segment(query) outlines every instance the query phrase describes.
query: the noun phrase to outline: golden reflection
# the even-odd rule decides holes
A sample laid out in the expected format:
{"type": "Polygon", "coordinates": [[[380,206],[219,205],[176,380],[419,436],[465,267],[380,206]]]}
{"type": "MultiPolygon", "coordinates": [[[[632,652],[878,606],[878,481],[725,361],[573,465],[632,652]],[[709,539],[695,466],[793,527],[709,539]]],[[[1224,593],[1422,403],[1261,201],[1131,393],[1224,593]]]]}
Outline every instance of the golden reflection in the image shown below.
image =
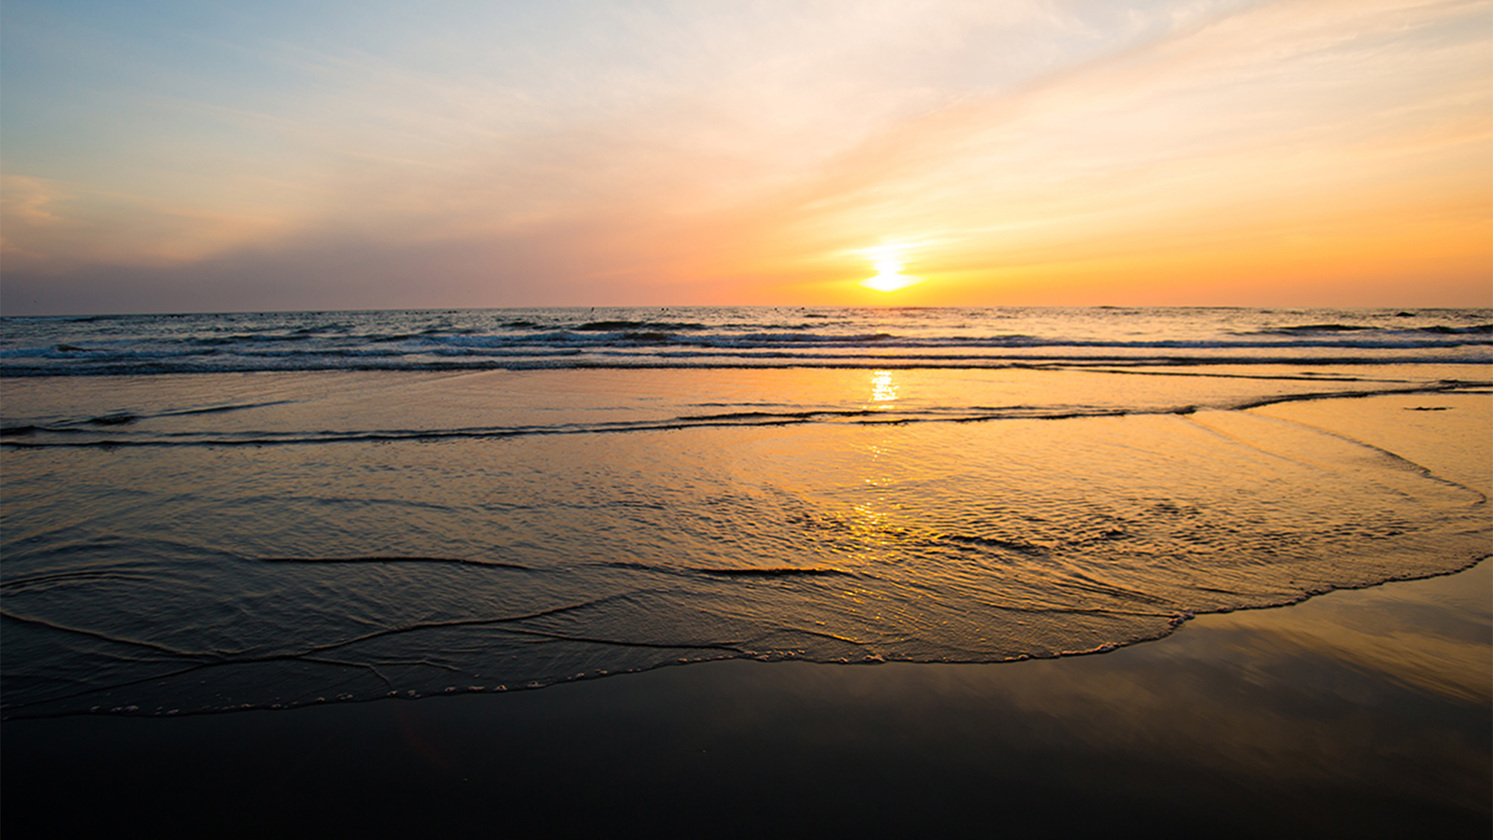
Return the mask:
{"type": "MultiPolygon", "coordinates": [[[[896,400],[898,395],[898,386],[893,380],[891,371],[875,371],[872,376],[871,383],[871,403],[888,403],[896,400]]],[[[890,406],[881,405],[877,407],[885,408],[890,406]]]]}

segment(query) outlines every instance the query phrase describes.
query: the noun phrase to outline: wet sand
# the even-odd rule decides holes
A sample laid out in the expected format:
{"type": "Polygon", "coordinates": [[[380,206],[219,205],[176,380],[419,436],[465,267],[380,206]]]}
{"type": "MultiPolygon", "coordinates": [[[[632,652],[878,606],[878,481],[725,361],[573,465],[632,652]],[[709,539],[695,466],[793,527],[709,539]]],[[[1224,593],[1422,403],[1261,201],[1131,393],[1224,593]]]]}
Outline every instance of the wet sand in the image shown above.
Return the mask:
{"type": "Polygon", "coordinates": [[[1492,715],[1493,562],[1454,575],[1328,594],[1291,607],[1199,617],[1168,638],[1099,655],[992,665],[831,665],[729,661],[668,668],[529,691],[162,719],[80,717],[3,723],[3,822],[7,838],[99,834],[111,836],[374,836],[543,831],[564,835],[621,830],[725,836],[976,832],[989,834],[1190,832],[1218,836],[1486,837],[1493,822],[1492,715]]]}
{"type": "MultiPolygon", "coordinates": [[[[537,690],[176,717],[77,716],[0,722],[0,825],[6,838],[70,836],[334,836],[642,832],[658,835],[729,836],[1186,834],[1289,837],[1488,837],[1493,822],[1493,560],[1457,574],[1325,594],[1293,606],[1196,617],[1171,636],[1098,655],[996,664],[815,664],[800,662],[719,661],[567,683],[537,690]]],[[[1329,429],[1488,494],[1490,397],[1413,395],[1263,406],[1251,412],[1329,429]]]]}

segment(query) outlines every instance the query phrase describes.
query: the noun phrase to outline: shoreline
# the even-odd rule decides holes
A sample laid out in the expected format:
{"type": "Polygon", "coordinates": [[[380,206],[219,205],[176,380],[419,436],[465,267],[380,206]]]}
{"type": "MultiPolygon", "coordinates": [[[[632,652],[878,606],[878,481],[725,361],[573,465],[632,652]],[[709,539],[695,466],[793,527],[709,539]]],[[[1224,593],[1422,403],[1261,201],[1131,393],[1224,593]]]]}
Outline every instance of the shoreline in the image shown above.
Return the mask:
{"type": "Polygon", "coordinates": [[[640,670],[580,674],[550,683],[448,691],[443,694],[408,696],[395,695],[284,705],[207,709],[163,713],[108,711],[74,711],[0,718],[0,724],[12,721],[64,720],[73,718],[140,719],[185,718],[267,712],[292,712],[305,709],[339,707],[396,702],[405,703],[470,695],[497,695],[539,691],[577,683],[633,677],[664,669],[740,662],[838,667],[893,665],[920,667],[993,667],[1033,661],[1070,660],[1104,655],[1169,639],[1191,626],[1199,619],[1274,611],[1296,607],[1326,596],[1377,589],[1392,584],[1421,582],[1460,575],[1477,568],[1493,558],[1492,553],[1474,559],[1460,568],[1411,576],[1393,577],[1375,583],[1347,584],[1320,592],[1307,593],[1295,600],[1276,604],[1251,605],[1179,615],[1165,634],[1118,643],[1108,643],[1093,649],[1038,655],[1023,655],[1009,659],[990,661],[948,659],[929,661],[895,660],[868,658],[861,660],[821,661],[791,656],[771,659],[746,654],[715,659],[668,662],[640,670]]]}
{"type": "Polygon", "coordinates": [[[1462,572],[1322,594],[1291,606],[1200,615],[1164,638],[1091,655],[987,664],[887,664],[860,666],[727,660],[558,684],[542,690],[174,718],[79,717],[4,721],[4,823],[8,837],[90,830],[148,834],[380,833],[423,830],[668,828],[734,836],[832,831],[1206,829],[1215,834],[1486,836],[1492,822],[1493,664],[1493,564],[1485,560],[1462,572]]]}
{"type": "MultiPolygon", "coordinates": [[[[1125,471],[1109,483],[1127,498],[1201,498],[1232,512],[1168,534],[1201,537],[1272,507],[1231,507],[1228,494],[1268,458],[1288,477],[1319,474],[1293,465],[1317,460],[1349,472],[1364,460],[1366,481],[1293,486],[1280,505],[1327,504],[1322,522],[1215,544],[1222,560],[1267,563],[1288,533],[1309,540],[1324,572],[1238,587],[1236,608],[1182,612],[1153,639],[1078,653],[979,663],[823,663],[732,658],[551,683],[547,690],[430,694],[417,701],[329,702],[286,709],[172,716],[75,715],[0,721],[0,816],[7,838],[69,834],[229,836],[525,831],[588,833],[617,829],[710,836],[994,833],[1080,835],[1171,831],[1219,835],[1487,837],[1493,825],[1493,567],[1488,536],[1493,395],[1482,391],[1360,399],[1282,400],[1239,411],[1168,419],[1207,441],[1249,424],[1244,458],[1195,461],[1213,471],[1149,473],[1155,493],[1125,471]],[[1401,478],[1437,491],[1424,508],[1382,510],[1337,493],[1401,478]],[[1434,535],[1391,556],[1374,552],[1408,517],[1434,535]],[[1294,595],[1289,604],[1244,603],[1244,591],[1294,595]]],[[[565,467],[616,468],[573,486],[629,487],[628,463],[688,465],[725,449],[694,437],[629,453],[483,451],[410,447],[363,465],[374,477],[354,495],[372,510],[257,504],[232,482],[189,487],[193,505],[171,510],[209,545],[255,545],[255,524],[288,517],[297,527],[265,539],[262,555],[294,541],[297,557],[329,559],[378,551],[464,558],[461,526],[482,537],[503,517],[489,513],[423,523],[394,504],[421,502],[448,513],[491,487],[452,466],[501,462],[506,476],[565,474],[565,467]]],[[[202,394],[156,393],[138,381],[87,383],[108,401],[60,388],[46,392],[78,418],[77,404],[128,405],[139,422],[86,428],[171,434],[201,419],[180,409],[218,401],[237,412],[211,415],[224,428],[325,429],[354,417],[360,430],[391,428],[438,395],[449,399],[443,429],[508,408],[475,381],[458,388],[368,390],[297,403],[306,383],[290,376],[291,393],[264,393],[262,378],[222,390],[223,377],[194,380],[202,394]]],[[[321,497],[346,481],[348,460],[316,464],[279,446],[251,452],[210,447],[167,461],[110,452],[118,483],[166,464],[197,480],[253,476],[268,500],[322,479],[321,497]]],[[[678,499],[712,514],[699,489],[659,480],[655,507],[624,534],[663,557],[688,556],[688,548],[650,543],[678,499]]],[[[955,478],[946,497],[964,506],[1023,485],[1015,468],[967,488],[965,462],[952,456],[938,474],[955,478]]],[[[761,507],[746,506],[698,539],[751,559],[761,507]]],[[[899,399],[942,406],[967,387],[941,377],[907,377],[899,399]]],[[[870,456],[833,466],[852,479],[917,479],[873,446],[870,456]]],[[[612,560],[612,546],[570,537],[553,519],[519,536],[612,560]]],[[[955,622],[954,643],[1003,627],[957,602],[939,617],[955,622]]],[[[554,404],[596,412],[650,391],[636,387],[587,402],[559,389],[554,404]]],[[[263,600],[284,613],[283,632],[300,633],[315,598],[263,600]]],[[[452,637],[420,649],[497,657],[489,639],[452,637]]],[[[1054,512],[1093,497],[1088,474],[1048,494],[1054,512]]],[[[715,382],[722,398],[688,395],[688,401],[738,402],[765,390],[749,380],[715,382]]],[[[808,453],[850,459],[839,430],[808,438],[808,453]]],[[[111,518],[143,545],[160,523],[144,514],[111,518]]],[[[987,453],[1018,452],[1021,440],[1057,446],[1052,436],[986,438],[987,453]]],[[[509,642],[520,657],[562,637],[551,629],[509,642]]],[[[108,458],[62,455],[59,475],[82,475],[108,458]]],[[[1063,465],[1062,450],[1033,448],[1024,456],[1035,469],[1063,465]]],[[[139,681],[174,698],[198,690],[196,675],[173,684],[139,681]]],[[[836,406],[864,397],[865,380],[841,377],[836,406]]],[[[34,496],[49,506],[64,498],[38,466],[34,496]]],[[[638,607],[628,628],[671,616],[663,602],[638,607]]],[[[783,399],[801,406],[817,376],[780,375],[800,388],[783,399]]],[[[411,603],[445,605],[465,590],[455,584],[411,603]]],[[[781,486],[803,475],[786,442],[781,486]]],[[[813,617],[814,602],[787,600],[781,615],[813,617]]],[[[1124,554],[1097,554],[1123,585],[1124,554]]],[[[6,653],[25,664],[24,635],[11,632],[6,653]]],[[[1197,582],[1185,566],[1160,581],[1181,588],[1197,582]]],[[[406,593],[399,576],[362,591],[406,593]]],[[[481,590],[495,598],[513,592],[498,579],[481,590]]],[[[653,383],[678,403],[678,380],[653,383]]],[[[587,511],[609,511],[615,499],[602,496],[587,511]]],[[[954,523],[999,521],[997,511],[954,523]]]]}

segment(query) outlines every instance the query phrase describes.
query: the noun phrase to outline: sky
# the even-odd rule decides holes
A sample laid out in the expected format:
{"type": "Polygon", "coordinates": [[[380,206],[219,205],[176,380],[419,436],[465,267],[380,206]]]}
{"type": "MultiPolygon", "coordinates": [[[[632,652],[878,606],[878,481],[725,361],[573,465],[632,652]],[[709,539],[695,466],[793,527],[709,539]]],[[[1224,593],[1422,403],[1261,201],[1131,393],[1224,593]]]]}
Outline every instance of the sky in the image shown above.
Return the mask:
{"type": "Polygon", "coordinates": [[[1373,0],[865,0],[433,2],[97,2],[6,0],[0,8],[0,312],[6,314],[611,305],[1036,305],[1493,306],[1493,1],[1373,0]]]}

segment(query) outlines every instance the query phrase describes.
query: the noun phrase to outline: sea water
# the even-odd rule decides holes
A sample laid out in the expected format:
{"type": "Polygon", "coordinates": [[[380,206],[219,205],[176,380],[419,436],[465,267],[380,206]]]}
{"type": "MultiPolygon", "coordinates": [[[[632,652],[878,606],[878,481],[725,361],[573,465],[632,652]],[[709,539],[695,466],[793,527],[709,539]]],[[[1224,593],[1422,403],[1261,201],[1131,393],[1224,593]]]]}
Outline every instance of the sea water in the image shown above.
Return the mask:
{"type": "Polygon", "coordinates": [[[5,717],[83,713],[178,714],[525,688],[713,658],[994,662],[1105,650],[1169,634],[1196,613],[1286,604],[1319,592],[1458,570],[1493,552],[1487,490],[1493,312],[1479,310],[1024,309],[824,309],[695,308],[349,312],[4,319],[0,340],[0,614],[5,717]]]}

